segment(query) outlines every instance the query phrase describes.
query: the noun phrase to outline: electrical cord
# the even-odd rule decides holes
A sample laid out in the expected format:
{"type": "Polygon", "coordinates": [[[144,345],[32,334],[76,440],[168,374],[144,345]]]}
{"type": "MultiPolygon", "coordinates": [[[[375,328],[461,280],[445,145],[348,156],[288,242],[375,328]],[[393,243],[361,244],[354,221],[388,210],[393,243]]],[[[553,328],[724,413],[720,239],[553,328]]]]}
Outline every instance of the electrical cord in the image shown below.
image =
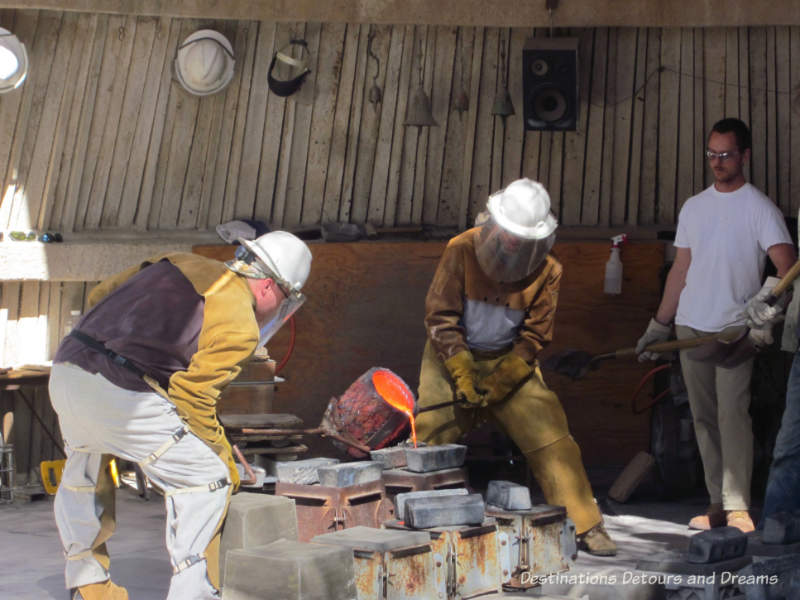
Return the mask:
{"type": "Polygon", "coordinates": [[[669,387],[653,397],[651,401],[642,407],[637,407],[637,399],[643,388],[650,378],[660,371],[668,369],[672,366],[668,363],[666,363],[650,370],[640,381],[631,398],[631,409],[633,413],[637,415],[642,413],[649,409],[653,406],[670,391],[669,387]]]}
{"type": "Polygon", "coordinates": [[[296,325],[295,318],[296,317],[292,316],[289,321],[290,327],[290,334],[289,345],[287,349],[286,353],[276,367],[275,372],[277,374],[282,370],[288,361],[292,354],[294,348],[296,336],[296,325]]]}

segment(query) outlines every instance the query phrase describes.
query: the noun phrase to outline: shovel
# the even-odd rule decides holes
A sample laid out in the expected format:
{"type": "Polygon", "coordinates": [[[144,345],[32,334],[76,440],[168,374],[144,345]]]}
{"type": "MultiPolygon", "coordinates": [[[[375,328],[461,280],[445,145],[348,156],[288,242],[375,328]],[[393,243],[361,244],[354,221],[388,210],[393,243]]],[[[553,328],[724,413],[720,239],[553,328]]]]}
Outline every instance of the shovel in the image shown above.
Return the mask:
{"type": "MultiPolygon", "coordinates": [[[[748,334],[750,329],[744,326],[729,329],[731,334],[711,341],[707,344],[700,346],[689,352],[689,356],[694,360],[714,363],[719,366],[726,368],[732,368],[751,358],[757,354],[758,349],[752,342],[748,334]]],[[[800,260],[797,260],[764,300],[766,304],[773,306],[784,292],[789,288],[800,273],[800,260]]]]}
{"type": "MultiPolygon", "coordinates": [[[[595,355],[579,350],[569,350],[549,356],[541,362],[543,368],[556,372],[576,380],[582,377],[589,371],[598,368],[601,362],[612,359],[635,357],[637,355],[635,347],[630,347],[603,354],[595,355]]],[[[718,333],[695,338],[655,343],[646,347],[644,351],[660,353],[696,347],[714,343],[721,337],[727,337],[725,333],[718,333]]]]}

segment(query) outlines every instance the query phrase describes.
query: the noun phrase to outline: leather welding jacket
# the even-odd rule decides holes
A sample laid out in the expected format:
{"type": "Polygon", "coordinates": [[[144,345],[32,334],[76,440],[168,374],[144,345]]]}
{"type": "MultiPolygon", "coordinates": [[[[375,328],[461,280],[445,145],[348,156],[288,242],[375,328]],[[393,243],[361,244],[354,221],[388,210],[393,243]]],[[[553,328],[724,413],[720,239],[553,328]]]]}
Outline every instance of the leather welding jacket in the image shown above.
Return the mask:
{"type": "MultiPolygon", "coordinates": [[[[206,442],[228,465],[234,487],[238,486],[238,476],[230,445],[217,418],[216,406],[222,391],[241,371],[240,365],[254,353],[259,339],[259,328],[254,313],[255,299],[244,277],[231,272],[219,261],[187,253],[174,253],[153,258],[106,280],[93,289],[88,298],[90,309],[80,320],[76,328],[132,362],[159,383],[183,420],[197,436],[206,442]]],[[[70,336],[61,343],[53,362],[70,362],[91,373],[98,373],[121,388],[134,391],[153,391],[143,379],[130,370],[113,362],[108,356],[70,336]]]]}
{"type": "Polygon", "coordinates": [[[486,314],[495,313],[494,318],[511,319],[508,325],[512,334],[508,340],[497,340],[529,363],[534,364],[538,353],[552,340],[555,313],[562,270],[561,264],[549,254],[531,275],[518,282],[502,283],[493,280],[480,268],[475,249],[480,228],[473,228],[453,238],[445,248],[427,295],[425,323],[429,338],[439,358],[443,361],[463,350],[477,350],[468,343],[474,332],[468,331],[469,319],[464,319],[466,304],[473,303],[486,314]]]}

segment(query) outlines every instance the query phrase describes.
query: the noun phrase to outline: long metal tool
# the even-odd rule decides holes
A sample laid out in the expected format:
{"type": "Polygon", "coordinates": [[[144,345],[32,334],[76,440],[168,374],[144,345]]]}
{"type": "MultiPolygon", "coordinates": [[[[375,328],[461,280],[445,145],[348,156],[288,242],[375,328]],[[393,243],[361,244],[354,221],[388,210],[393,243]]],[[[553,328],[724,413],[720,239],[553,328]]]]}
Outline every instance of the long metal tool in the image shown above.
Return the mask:
{"type": "MultiPolygon", "coordinates": [[[[726,368],[734,367],[755,356],[759,349],[754,345],[749,336],[750,329],[744,326],[736,329],[737,336],[714,340],[689,352],[692,359],[700,361],[711,362],[726,368]]],[[[767,305],[774,306],[778,300],[800,274],[800,261],[798,259],[764,300],[767,305]]]]}
{"type": "MultiPolygon", "coordinates": [[[[585,351],[577,350],[568,350],[549,356],[540,363],[542,367],[569,377],[574,380],[581,378],[589,371],[598,368],[601,362],[612,359],[636,357],[636,347],[627,347],[611,352],[597,355],[593,355],[585,351]]],[[[728,335],[724,333],[712,334],[696,338],[655,343],[646,347],[644,351],[661,353],[696,347],[715,342],[721,337],[728,335]]]]}

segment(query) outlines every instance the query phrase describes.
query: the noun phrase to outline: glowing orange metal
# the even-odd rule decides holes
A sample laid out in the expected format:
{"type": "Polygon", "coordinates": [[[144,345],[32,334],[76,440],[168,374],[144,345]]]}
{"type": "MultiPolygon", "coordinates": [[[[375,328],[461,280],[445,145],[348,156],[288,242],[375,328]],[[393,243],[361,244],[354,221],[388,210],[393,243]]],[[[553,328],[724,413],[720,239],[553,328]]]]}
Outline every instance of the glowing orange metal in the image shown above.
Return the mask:
{"type": "Polygon", "coordinates": [[[386,370],[376,370],[372,376],[372,382],[376,390],[383,400],[395,408],[406,414],[409,418],[412,432],[412,439],[415,447],[417,447],[417,442],[414,413],[414,399],[413,394],[403,380],[386,370]]]}

